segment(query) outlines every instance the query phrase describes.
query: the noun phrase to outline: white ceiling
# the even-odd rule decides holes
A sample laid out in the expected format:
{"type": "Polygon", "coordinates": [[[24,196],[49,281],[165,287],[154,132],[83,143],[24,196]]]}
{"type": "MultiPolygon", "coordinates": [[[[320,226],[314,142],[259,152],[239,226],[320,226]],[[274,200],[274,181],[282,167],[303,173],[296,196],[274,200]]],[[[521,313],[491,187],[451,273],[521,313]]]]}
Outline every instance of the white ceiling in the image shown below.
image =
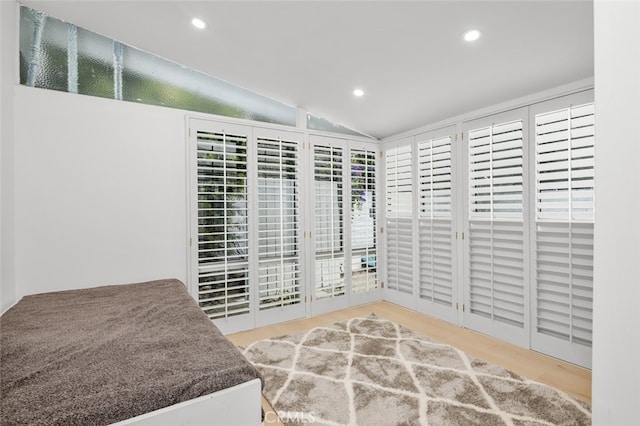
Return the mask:
{"type": "Polygon", "coordinates": [[[380,138],[504,101],[593,76],[593,1],[314,1],[194,1],[39,1],[23,0],[23,4],[133,46],[146,50],[291,105],[298,106],[336,122],[380,138]],[[483,34],[473,45],[462,41],[462,32],[477,27],[483,34]],[[189,24],[194,15],[207,22],[208,28],[200,32],[189,24]],[[357,99],[351,94],[354,87],[364,88],[365,96],[357,99]]]}

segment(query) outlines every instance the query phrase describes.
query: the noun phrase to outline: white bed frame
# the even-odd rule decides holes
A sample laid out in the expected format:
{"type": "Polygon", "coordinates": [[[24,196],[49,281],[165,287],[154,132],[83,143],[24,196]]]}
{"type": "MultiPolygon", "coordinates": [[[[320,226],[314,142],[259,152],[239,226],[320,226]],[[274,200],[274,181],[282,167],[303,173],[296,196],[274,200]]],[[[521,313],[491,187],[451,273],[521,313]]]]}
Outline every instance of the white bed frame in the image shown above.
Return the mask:
{"type": "Polygon", "coordinates": [[[173,426],[182,425],[186,426],[207,425],[236,426],[257,426],[262,424],[261,417],[261,383],[258,378],[253,380],[210,394],[115,423],[116,426],[173,426]]]}

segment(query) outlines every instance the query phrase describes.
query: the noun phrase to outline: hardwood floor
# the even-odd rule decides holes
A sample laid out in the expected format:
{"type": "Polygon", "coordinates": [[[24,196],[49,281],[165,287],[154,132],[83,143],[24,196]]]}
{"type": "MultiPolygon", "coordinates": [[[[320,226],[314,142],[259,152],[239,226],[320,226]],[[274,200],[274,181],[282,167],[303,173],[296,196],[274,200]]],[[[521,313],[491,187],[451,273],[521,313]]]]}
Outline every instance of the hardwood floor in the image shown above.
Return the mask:
{"type": "MultiPolygon", "coordinates": [[[[388,302],[378,302],[342,310],[304,319],[292,321],[226,336],[237,345],[246,345],[258,340],[294,333],[315,327],[329,324],[372,313],[429,337],[438,342],[449,344],[473,356],[499,365],[527,378],[552,386],[586,402],[591,402],[591,371],[530,350],[524,349],[488,336],[427,316],[388,302]]],[[[263,399],[263,407],[271,409],[267,401],[263,399]]],[[[265,424],[280,424],[271,422],[265,424]]]]}

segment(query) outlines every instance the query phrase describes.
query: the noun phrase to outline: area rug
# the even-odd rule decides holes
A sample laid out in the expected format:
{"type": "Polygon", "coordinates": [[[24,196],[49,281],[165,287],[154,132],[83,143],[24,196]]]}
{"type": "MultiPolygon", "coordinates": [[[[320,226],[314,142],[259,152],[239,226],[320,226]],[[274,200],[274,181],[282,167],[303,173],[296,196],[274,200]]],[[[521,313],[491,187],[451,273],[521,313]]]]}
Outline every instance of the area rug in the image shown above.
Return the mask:
{"type": "Polygon", "coordinates": [[[372,315],[366,318],[357,318],[324,327],[318,327],[297,334],[254,342],[242,350],[245,355],[263,374],[265,386],[264,392],[285,424],[352,425],[507,425],[512,426],[557,425],[591,425],[590,406],[550,387],[524,378],[503,368],[472,357],[451,346],[438,343],[387,320],[372,315]]]}

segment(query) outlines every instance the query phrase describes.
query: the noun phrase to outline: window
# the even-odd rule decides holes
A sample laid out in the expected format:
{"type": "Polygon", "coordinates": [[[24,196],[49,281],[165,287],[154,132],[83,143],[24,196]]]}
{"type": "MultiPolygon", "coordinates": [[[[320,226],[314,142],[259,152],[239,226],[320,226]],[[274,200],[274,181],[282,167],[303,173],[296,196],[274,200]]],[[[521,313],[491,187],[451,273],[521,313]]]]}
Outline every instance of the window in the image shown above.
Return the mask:
{"type": "Polygon", "coordinates": [[[317,130],[346,135],[357,136],[361,137],[372,138],[370,136],[357,131],[336,123],[334,123],[326,119],[310,113],[307,113],[307,129],[313,130],[317,130]]]}
{"type": "Polygon", "coordinates": [[[28,86],[168,107],[292,126],[296,126],[296,108],[233,85],[229,83],[119,42],[22,6],[20,28],[20,83],[28,86]]]}

